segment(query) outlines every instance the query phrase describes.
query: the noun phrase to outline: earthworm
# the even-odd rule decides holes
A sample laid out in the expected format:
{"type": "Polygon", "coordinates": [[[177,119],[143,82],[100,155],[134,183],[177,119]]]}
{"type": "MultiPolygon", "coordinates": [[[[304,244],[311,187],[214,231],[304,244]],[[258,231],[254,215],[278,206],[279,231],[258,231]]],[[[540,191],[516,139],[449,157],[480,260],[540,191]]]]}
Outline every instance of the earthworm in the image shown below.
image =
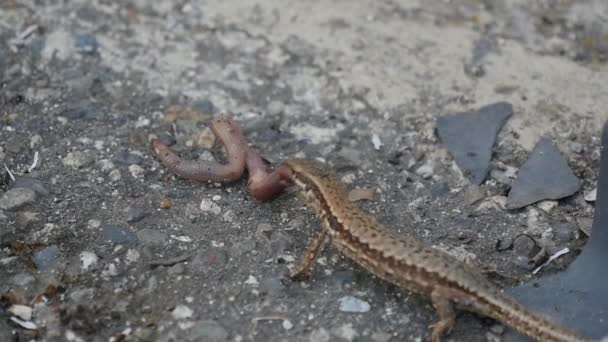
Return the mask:
{"type": "Polygon", "coordinates": [[[201,182],[213,182],[224,183],[236,181],[241,178],[245,168],[247,146],[241,129],[230,117],[222,116],[211,121],[210,128],[226,149],[228,164],[222,164],[210,161],[195,161],[182,159],[158,139],[152,140],[152,152],[157,159],[172,173],[180,177],[190,180],[201,182]]]}
{"type": "Polygon", "coordinates": [[[267,201],[275,198],[291,185],[290,181],[284,169],[280,168],[271,172],[268,171],[265,163],[256,151],[248,147],[242,130],[232,118],[224,116],[211,120],[210,128],[214,134],[226,148],[228,163],[224,164],[210,161],[194,161],[182,159],[158,139],[152,140],[152,153],[170,172],[185,179],[201,182],[213,182],[224,183],[236,181],[241,178],[246,167],[249,173],[248,189],[251,195],[259,201],[267,201]]]}

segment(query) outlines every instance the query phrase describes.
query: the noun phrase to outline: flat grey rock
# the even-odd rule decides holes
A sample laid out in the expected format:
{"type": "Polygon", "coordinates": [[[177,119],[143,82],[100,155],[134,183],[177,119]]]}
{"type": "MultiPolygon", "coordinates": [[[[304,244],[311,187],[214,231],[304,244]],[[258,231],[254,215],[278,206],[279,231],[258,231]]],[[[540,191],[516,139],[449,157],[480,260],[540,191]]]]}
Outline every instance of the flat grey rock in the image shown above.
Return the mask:
{"type": "Polygon", "coordinates": [[[504,102],[499,102],[482,107],[478,110],[439,117],[437,123],[437,134],[467,178],[473,183],[478,185],[485,179],[490,167],[490,161],[497,134],[508,118],[512,115],[513,111],[511,104],[504,102]]]}
{"type": "Polygon", "coordinates": [[[536,202],[547,199],[555,200],[572,195],[579,190],[581,184],[559,152],[557,148],[549,138],[543,137],[536,145],[533,150],[528,159],[520,169],[516,178],[513,182],[512,187],[507,199],[506,208],[511,209],[517,209],[536,202]]]}

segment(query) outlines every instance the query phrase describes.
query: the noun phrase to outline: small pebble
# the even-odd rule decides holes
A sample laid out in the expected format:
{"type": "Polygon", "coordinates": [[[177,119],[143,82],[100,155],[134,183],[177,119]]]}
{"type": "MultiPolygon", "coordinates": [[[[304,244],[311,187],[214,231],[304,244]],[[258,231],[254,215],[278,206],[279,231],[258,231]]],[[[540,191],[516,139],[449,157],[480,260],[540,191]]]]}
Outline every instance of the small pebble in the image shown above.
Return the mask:
{"type": "Polygon", "coordinates": [[[282,326],[285,330],[289,330],[293,328],[294,325],[293,324],[290,320],[283,320],[282,325],[282,326]]]}
{"type": "Polygon", "coordinates": [[[0,209],[11,211],[17,210],[26,205],[33,203],[36,199],[36,194],[34,190],[27,188],[13,188],[5,193],[0,200],[0,209]]]}
{"type": "Polygon", "coordinates": [[[38,133],[30,138],[30,147],[31,149],[35,149],[39,147],[42,143],[42,138],[38,133]]]}
{"type": "Polygon", "coordinates": [[[372,143],[374,147],[375,150],[380,150],[380,149],[383,145],[383,144],[380,138],[377,134],[373,134],[372,137],[372,143]]]}
{"type": "Polygon", "coordinates": [[[133,164],[128,167],[128,168],[133,178],[143,178],[145,171],[142,167],[136,164],[133,164]]]}
{"type": "Polygon", "coordinates": [[[365,200],[373,200],[374,192],[373,190],[369,189],[363,189],[357,188],[359,189],[354,189],[349,192],[348,195],[348,200],[351,202],[355,202],[365,200]]]}
{"type": "Polygon", "coordinates": [[[581,143],[575,142],[570,142],[569,146],[571,151],[574,153],[579,154],[583,152],[583,146],[581,143]]]}
{"type": "Polygon", "coordinates": [[[95,161],[92,155],[78,151],[74,152],[69,152],[62,160],[63,165],[75,169],[79,169],[89,165],[95,161]]]}
{"type": "Polygon", "coordinates": [[[233,222],[234,218],[235,220],[235,215],[234,211],[230,210],[227,210],[223,215],[222,217],[225,222],[233,222]]]}
{"type": "Polygon", "coordinates": [[[136,262],[139,260],[141,255],[140,254],[136,249],[128,249],[126,255],[126,263],[129,264],[136,262]]]}
{"type": "Polygon", "coordinates": [[[537,203],[538,208],[548,213],[558,206],[558,202],[553,200],[544,200],[542,201],[537,203]]]}
{"type": "Polygon", "coordinates": [[[141,208],[132,206],[128,206],[126,210],[126,220],[128,223],[132,223],[137,222],[141,220],[147,216],[148,214],[146,211],[141,208]]]}
{"type": "Polygon", "coordinates": [[[193,313],[192,309],[184,305],[178,305],[172,310],[171,314],[174,319],[186,319],[192,317],[193,313]]]}
{"type": "Polygon", "coordinates": [[[428,179],[432,177],[433,176],[434,168],[432,164],[430,163],[426,163],[415,170],[415,173],[424,178],[424,179],[428,179]]]}
{"type": "Polygon", "coordinates": [[[217,215],[221,213],[221,210],[219,206],[211,200],[209,199],[204,198],[203,200],[202,198],[200,205],[200,209],[204,212],[211,213],[217,215]]]}
{"type": "Polygon", "coordinates": [[[373,342],[390,342],[393,336],[392,334],[381,331],[377,331],[373,333],[372,332],[371,338],[373,342]]]}
{"type": "Polygon", "coordinates": [[[592,227],[593,223],[593,218],[581,217],[576,219],[576,222],[579,229],[587,236],[591,236],[592,227]]]}
{"type": "Polygon", "coordinates": [[[162,199],[160,202],[160,208],[163,209],[170,209],[172,206],[172,202],[168,199],[162,199]]]}
{"type": "Polygon", "coordinates": [[[338,299],[339,310],[345,312],[353,312],[362,313],[370,311],[370,306],[367,302],[352,296],[345,296],[338,299]]]}
{"type": "Polygon", "coordinates": [[[111,171],[108,176],[109,178],[112,182],[116,182],[120,180],[122,177],[120,170],[116,169],[115,169],[111,171]]]}
{"type": "Polygon", "coordinates": [[[93,219],[92,219],[88,221],[87,224],[88,229],[96,229],[100,227],[101,223],[101,221],[93,219]]]}
{"type": "Polygon", "coordinates": [[[281,114],[284,110],[284,105],[282,102],[275,100],[273,100],[268,104],[268,108],[267,109],[269,114],[273,116],[276,116],[281,114]]]}
{"type": "Polygon", "coordinates": [[[107,159],[102,159],[98,161],[97,160],[97,164],[100,168],[102,172],[107,172],[114,169],[115,167],[115,165],[111,160],[107,159]]]}
{"type": "Polygon", "coordinates": [[[270,239],[272,232],[273,229],[271,225],[266,223],[262,223],[257,226],[255,235],[258,237],[264,238],[266,239],[270,239]]]}
{"type": "Polygon", "coordinates": [[[594,202],[596,201],[597,193],[597,188],[594,188],[594,189],[586,193],[584,196],[585,201],[590,202],[594,202]]]}
{"type": "Polygon", "coordinates": [[[36,324],[30,321],[25,321],[20,319],[16,317],[11,317],[10,320],[16,323],[23,328],[30,330],[37,330],[38,328],[36,324]]]}
{"type": "Polygon", "coordinates": [[[213,133],[210,128],[207,127],[200,132],[197,139],[197,145],[201,146],[202,148],[209,149],[213,147],[215,143],[216,139],[215,135],[213,133]]]}
{"type": "Polygon", "coordinates": [[[151,120],[141,115],[135,123],[135,127],[138,128],[146,127],[150,125],[151,121],[151,120]]]}
{"type": "Polygon", "coordinates": [[[259,284],[259,283],[255,277],[251,275],[249,275],[247,279],[244,283],[250,285],[254,285],[254,286],[259,284]]]}
{"type": "Polygon", "coordinates": [[[32,313],[33,309],[31,307],[23,305],[16,304],[9,306],[8,310],[10,313],[20,318],[21,319],[28,321],[32,318],[32,313]]]}
{"type": "Polygon", "coordinates": [[[98,261],[98,258],[96,254],[92,252],[84,251],[80,253],[80,259],[82,263],[82,268],[85,272],[86,271],[90,268],[91,268],[95,267],[98,261]]]}

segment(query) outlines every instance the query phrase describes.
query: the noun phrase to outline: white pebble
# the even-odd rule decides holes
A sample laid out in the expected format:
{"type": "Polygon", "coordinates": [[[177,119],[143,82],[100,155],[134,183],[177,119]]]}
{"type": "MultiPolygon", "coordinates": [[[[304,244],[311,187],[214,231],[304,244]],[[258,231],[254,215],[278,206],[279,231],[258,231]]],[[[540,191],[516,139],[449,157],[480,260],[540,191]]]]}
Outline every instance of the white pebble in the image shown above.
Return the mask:
{"type": "Polygon", "coordinates": [[[143,178],[145,171],[142,167],[136,164],[133,164],[128,167],[128,168],[133,178],[143,178]]]}
{"type": "Polygon", "coordinates": [[[208,199],[204,198],[203,200],[202,198],[200,205],[200,209],[204,212],[212,213],[216,215],[220,214],[221,210],[219,206],[212,201],[208,199]]]}
{"type": "Polygon", "coordinates": [[[133,249],[129,249],[126,254],[126,260],[127,264],[133,263],[138,261],[140,257],[140,253],[137,250],[133,249]]]}
{"type": "Polygon", "coordinates": [[[285,330],[289,330],[293,328],[293,326],[294,326],[292,322],[288,320],[283,320],[282,325],[285,330]]]}
{"type": "Polygon", "coordinates": [[[88,267],[93,267],[97,264],[98,258],[96,254],[92,252],[85,251],[80,253],[80,259],[82,263],[82,267],[84,271],[88,270],[90,268],[88,267]]]}
{"type": "Polygon", "coordinates": [[[230,210],[227,210],[223,215],[223,220],[226,222],[233,222],[233,221],[235,217],[234,211],[230,210]]]}
{"type": "Polygon", "coordinates": [[[352,296],[345,296],[338,299],[339,310],[343,312],[353,312],[362,313],[370,311],[370,306],[367,302],[352,296]]]}
{"type": "Polygon", "coordinates": [[[193,313],[192,309],[184,305],[177,305],[173,310],[171,313],[172,317],[176,319],[186,319],[192,317],[193,313]]]}
{"type": "Polygon", "coordinates": [[[539,208],[547,213],[552,211],[554,208],[558,206],[558,202],[557,201],[549,200],[545,200],[538,203],[537,204],[538,208],[539,208]]]}
{"type": "Polygon", "coordinates": [[[245,284],[252,285],[258,285],[259,283],[255,277],[251,275],[250,274],[248,278],[245,282],[245,284]]]}
{"type": "Polygon", "coordinates": [[[383,146],[383,144],[378,135],[374,133],[372,136],[372,143],[375,149],[378,150],[383,146]]]}
{"type": "Polygon", "coordinates": [[[121,179],[121,175],[120,170],[116,169],[115,169],[111,171],[108,176],[109,176],[110,180],[115,182],[120,180],[121,179]]]}
{"type": "Polygon", "coordinates": [[[28,306],[18,304],[14,304],[8,308],[8,311],[15,316],[27,321],[31,319],[32,317],[32,308],[28,306]]]}
{"type": "Polygon", "coordinates": [[[594,202],[596,201],[597,193],[597,188],[594,188],[594,189],[585,194],[584,197],[585,201],[590,202],[594,202]]]}
{"type": "Polygon", "coordinates": [[[90,229],[95,229],[100,227],[101,223],[101,221],[99,220],[92,219],[88,221],[87,227],[90,229]]]}
{"type": "Polygon", "coordinates": [[[140,116],[135,124],[135,127],[138,128],[149,126],[151,122],[150,119],[146,118],[147,117],[140,116]]]}
{"type": "Polygon", "coordinates": [[[114,164],[111,160],[107,159],[102,159],[97,162],[97,164],[101,167],[101,171],[106,172],[110,170],[114,169],[115,165],[114,164]]]}

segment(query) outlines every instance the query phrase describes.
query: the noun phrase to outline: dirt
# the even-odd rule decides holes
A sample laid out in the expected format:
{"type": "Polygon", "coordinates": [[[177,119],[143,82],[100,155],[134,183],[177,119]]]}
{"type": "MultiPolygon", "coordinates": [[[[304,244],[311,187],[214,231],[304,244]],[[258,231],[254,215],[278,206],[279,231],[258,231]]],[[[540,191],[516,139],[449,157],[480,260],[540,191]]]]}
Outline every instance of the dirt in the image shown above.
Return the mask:
{"type": "MultiPolygon", "coordinates": [[[[0,160],[18,181],[2,170],[1,196],[18,185],[34,196],[13,209],[0,210],[0,290],[0,340],[143,341],[419,341],[427,337],[435,316],[429,300],[377,280],[328,246],[309,282],[295,283],[285,278],[289,268],[295,266],[307,243],[319,229],[319,221],[292,192],[269,203],[257,203],[246,193],[246,180],[227,185],[197,184],[173,177],[148,152],[152,136],[176,143],[174,149],[187,158],[224,158],[220,147],[210,149],[206,121],[226,110],[244,127],[248,140],[273,166],[291,157],[317,158],[330,164],[351,188],[372,189],[375,196],[359,205],[400,234],[411,235],[481,267],[499,286],[509,287],[566,268],[587,240],[580,225],[593,218],[593,204],[582,199],[597,181],[600,125],[607,119],[605,25],[600,25],[608,7],[603,1],[536,1],[495,5],[482,1],[394,1],[330,2],[270,1],[240,4],[222,1],[160,1],[152,3],[134,0],[117,3],[101,1],[0,1],[0,160]],[[499,101],[511,102],[515,111],[498,137],[489,177],[480,187],[469,184],[434,133],[437,116],[478,108],[499,101]],[[501,205],[511,184],[500,171],[519,168],[542,135],[552,138],[584,186],[575,196],[510,212],[501,205]],[[515,239],[525,232],[550,254],[568,246],[572,251],[533,276],[531,272],[538,263],[529,261],[540,248],[515,239]],[[27,330],[10,320],[9,303],[31,306],[37,330],[27,330]],[[339,298],[351,295],[370,304],[369,312],[355,313],[340,311],[339,298]],[[176,116],[173,105],[194,109],[176,116]],[[31,302],[46,290],[48,302],[31,302]],[[39,162],[31,169],[37,152],[39,162]]],[[[463,313],[449,339],[456,341],[500,340],[500,329],[490,320],[463,313]]]]}

